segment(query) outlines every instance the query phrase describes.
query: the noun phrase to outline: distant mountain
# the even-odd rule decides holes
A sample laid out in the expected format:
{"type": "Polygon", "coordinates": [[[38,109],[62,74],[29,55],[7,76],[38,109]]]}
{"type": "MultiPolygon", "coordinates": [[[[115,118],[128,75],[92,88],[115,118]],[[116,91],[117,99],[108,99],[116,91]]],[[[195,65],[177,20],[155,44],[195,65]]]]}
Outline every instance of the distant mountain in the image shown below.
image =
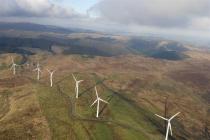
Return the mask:
{"type": "Polygon", "coordinates": [[[104,56],[109,57],[128,54],[142,55],[159,59],[176,60],[181,60],[185,58],[184,52],[187,50],[183,44],[173,41],[158,39],[138,37],[130,37],[117,35],[113,35],[94,32],[89,32],[84,30],[76,29],[67,29],[59,27],[42,25],[29,23],[0,23],[0,53],[14,53],[25,54],[29,55],[34,54],[39,50],[51,53],[57,53],[53,50],[59,49],[59,52],[65,55],[74,54],[92,56],[104,56]]]}
{"type": "Polygon", "coordinates": [[[70,29],[59,27],[47,25],[43,25],[31,23],[14,23],[0,22],[0,30],[18,30],[27,31],[42,32],[46,32],[63,33],[70,33],[80,31],[79,29],[70,29]]]}

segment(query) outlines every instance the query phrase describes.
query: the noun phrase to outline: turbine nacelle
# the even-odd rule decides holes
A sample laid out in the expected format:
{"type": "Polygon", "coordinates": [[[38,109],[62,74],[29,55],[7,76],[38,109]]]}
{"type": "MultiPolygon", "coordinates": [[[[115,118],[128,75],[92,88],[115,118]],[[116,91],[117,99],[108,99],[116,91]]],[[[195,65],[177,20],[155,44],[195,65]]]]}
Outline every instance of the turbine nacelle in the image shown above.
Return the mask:
{"type": "Polygon", "coordinates": [[[77,80],[77,79],[74,75],[73,73],[72,76],[74,80],[76,83],[80,83],[84,81],[85,80],[77,80]]]}
{"type": "Polygon", "coordinates": [[[107,104],[110,104],[108,102],[100,98],[97,98],[93,103],[91,106],[92,107],[98,100],[98,102],[101,101],[107,104]]]}
{"type": "Polygon", "coordinates": [[[47,70],[50,75],[53,75],[55,71],[56,73],[56,70],[53,71],[48,69],[47,70]]]}

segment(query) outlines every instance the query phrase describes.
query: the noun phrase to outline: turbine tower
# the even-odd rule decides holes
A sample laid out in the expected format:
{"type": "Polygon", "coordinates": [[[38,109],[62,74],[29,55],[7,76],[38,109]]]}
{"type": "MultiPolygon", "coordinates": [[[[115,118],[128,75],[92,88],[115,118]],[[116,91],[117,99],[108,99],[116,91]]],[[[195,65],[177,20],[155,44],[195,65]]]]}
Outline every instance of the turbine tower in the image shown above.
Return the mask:
{"type": "Polygon", "coordinates": [[[99,113],[100,101],[105,103],[108,104],[110,104],[108,102],[102,99],[98,96],[98,94],[96,86],[95,87],[96,98],[97,97],[96,99],[91,106],[91,107],[95,104],[97,103],[97,111],[96,116],[98,119],[99,113]]]}
{"type": "Polygon", "coordinates": [[[175,118],[179,113],[180,115],[180,112],[176,113],[175,115],[168,119],[156,114],[155,115],[160,118],[168,122],[166,133],[166,135],[165,140],[168,140],[169,130],[171,134],[172,137],[172,131],[171,120],[175,118]]]}
{"type": "Polygon", "coordinates": [[[52,88],[53,84],[53,75],[55,71],[54,69],[54,71],[50,71],[48,68],[47,70],[50,75],[50,85],[52,88]]]}
{"type": "Polygon", "coordinates": [[[39,62],[38,61],[36,69],[33,70],[36,71],[37,71],[37,80],[41,79],[40,78],[40,75],[41,71],[39,62]]]}
{"type": "Polygon", "coordinates": [[[16,75],[16,67],[18,66],[14,61],[13,57],[11,57],[12,61],[11,71],[13,68],[13,75],[16,75]]]}
{"type": "Polygon", "coordinates": [[[79,94],[79,84],[85,80],[80,80],[78,81],[74,75],[73,73],[72,75],[75,81],[75,86],[76,98],[78,98],[79,94]]]}

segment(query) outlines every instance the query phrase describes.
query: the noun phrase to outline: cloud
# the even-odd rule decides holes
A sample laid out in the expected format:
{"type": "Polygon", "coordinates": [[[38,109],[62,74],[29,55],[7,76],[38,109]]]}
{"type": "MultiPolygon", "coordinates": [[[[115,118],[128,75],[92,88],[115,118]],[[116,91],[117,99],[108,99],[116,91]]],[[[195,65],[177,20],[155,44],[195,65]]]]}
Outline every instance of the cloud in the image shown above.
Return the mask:
{"type": "Polygon", "coordinates": [[[0,16],[5,17],[56,17],[60,18],[65,17],[74,17],[81,16],[77,13],[71,8],[66,9],[60,6],[53,3],[49,0],[0,0],[1,3],[4,3],[0,5],[0,16]]]}
{"type": "Polygon", "coordinates": [[[210,17],[210,0],[102,0],[97,3],[97,4],[93,6],[90,10],[93,11],[98,14],[102,17],[106,19],[120,23],[127,24],[133,24],[150,26],[165,27],[189,27],[195,19],[199,19],[201,17],[210,17]]]}
{"type": "Polygon", "coordinates": [[[210,32],[210,17],[199,17],[201,18],[196,18],[192,20],[192,23],[190,28],[200,30],[209,30],[210,32]]]}

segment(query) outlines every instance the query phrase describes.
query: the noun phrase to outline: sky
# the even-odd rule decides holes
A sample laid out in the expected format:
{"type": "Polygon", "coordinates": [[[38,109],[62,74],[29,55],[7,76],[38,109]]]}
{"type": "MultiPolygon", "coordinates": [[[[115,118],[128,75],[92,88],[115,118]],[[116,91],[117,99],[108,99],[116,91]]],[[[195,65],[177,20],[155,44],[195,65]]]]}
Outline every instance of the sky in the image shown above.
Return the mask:
{"type": "Polygon", "coordinates": [[[88,9],[89,9],[99,1],[97,0],[51,0],[51,1],[61,5],[64,7],[69,8],[67,7],[71,7],[80,13],[85,14],[87,13],[88,9]]]}
{"type": "Polygon", "coordinates": [[[118,32],[129,32],[137,35],[148,34],[155,34],[165,36],[184,37],[188,38],[208,41],[210,37],[210,0],[0,0],[4,4],[0,5],[0,21],[9,21],[18,22],[22,21],[27,22],[32,22],[44,24],[54,25],[72,28],[72,27],[92,29],[94,30],[118,32]]]}

